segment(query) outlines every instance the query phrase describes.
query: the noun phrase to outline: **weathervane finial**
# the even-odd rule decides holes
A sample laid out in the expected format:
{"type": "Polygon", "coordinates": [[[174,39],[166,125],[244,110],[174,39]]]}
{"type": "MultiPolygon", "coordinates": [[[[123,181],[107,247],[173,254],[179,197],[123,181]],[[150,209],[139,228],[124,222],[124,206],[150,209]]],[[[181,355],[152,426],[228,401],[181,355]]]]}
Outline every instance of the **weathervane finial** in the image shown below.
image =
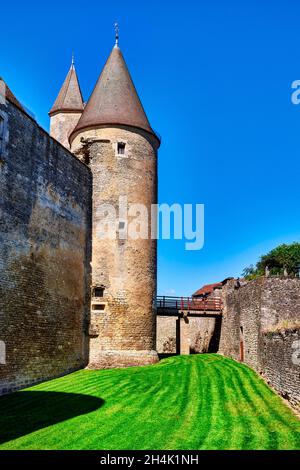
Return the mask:
{"type": "Polygon", "coordinates": [[[115,35],[115,46],[118,47],[119,41],[119,27],[118,22],[116,22],[114,23],[115,35]]]}
{"type": "Polygon", "coordinates": [[[74,66],[74,51],[72,51],[72,56],[71,65],[74,66]]]}

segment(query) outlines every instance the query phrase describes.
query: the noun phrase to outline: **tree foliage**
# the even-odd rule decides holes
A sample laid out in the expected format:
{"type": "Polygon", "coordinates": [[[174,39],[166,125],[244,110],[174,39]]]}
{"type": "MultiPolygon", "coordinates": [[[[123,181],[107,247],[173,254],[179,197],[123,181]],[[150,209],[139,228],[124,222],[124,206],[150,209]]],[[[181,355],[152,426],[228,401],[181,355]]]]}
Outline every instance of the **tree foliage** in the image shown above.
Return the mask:
{"type": "Polygon", "coordinates": [[[276,275],[283,274],[285,268],[289,275],[296,275],[298,272],[298,266],[300,262],[300,243],[295,242],[291,244],[284,244],[280,245],[261,257],[255,266],[251,265],[245,268],[242,274],[247,280],[250,280],[256,278],[265,274],[266,267],[268,267],[271,275],[276,275]]]}

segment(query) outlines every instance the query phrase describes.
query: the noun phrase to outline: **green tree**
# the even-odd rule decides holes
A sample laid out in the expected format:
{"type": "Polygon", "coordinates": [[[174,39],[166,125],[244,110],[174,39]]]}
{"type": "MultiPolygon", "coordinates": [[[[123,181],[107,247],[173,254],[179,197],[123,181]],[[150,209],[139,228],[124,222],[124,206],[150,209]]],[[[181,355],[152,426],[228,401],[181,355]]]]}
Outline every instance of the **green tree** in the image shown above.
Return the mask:
{"type": "Polygon", "coordinates": [[[251,265],[251,266],[245,268],[242,274],[247,280],[250,280],[260,276],[264,275],[266,267],[268,267],[271,275],[283,274],[284,269],[286,269],[289,275],[295,275],[298,271],[298,266],[300,262],[300,243],[296,242],[290,244],[283,244],[278,246],[265,255],[261,256],[260,260],[256,264],[255,266],[251,265]]]}

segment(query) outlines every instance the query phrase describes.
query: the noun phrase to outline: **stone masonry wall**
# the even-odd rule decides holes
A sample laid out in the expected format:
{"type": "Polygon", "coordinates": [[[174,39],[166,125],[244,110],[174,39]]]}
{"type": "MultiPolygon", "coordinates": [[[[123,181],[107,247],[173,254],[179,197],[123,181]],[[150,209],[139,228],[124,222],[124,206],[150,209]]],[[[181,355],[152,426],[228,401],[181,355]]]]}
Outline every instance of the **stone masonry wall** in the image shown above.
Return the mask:
{"type": "Polygon", "coordinates": [[[177,326],[177,316],[157,316],[156,325],[157,334],[156,339],[156,349],[159,354],[174,354],[178,353],[178,349],[177,326]]]}
{"type": "Polygon", "coordinates": [[[300,312],[300,279],[278,278],[271,277],[267,278],[262,277],[237,288],[234,280],[230,281],[224,286],[222,294],[223,298],[223,316],[220,347],[219,352],[238,360],[243,359],[246,363],[264,376],[277,391],[288,398],[294,406],[299,402],[300,396],[299,378],[300,374],[300,363],[296,364],[292,362],[293,351],[292,346],[293,341],[299,336],[300,312]]]}
{"type": "MultiPolygon", "coordinates": [[[[188,319],[188,332],[186,336],[186,340],[188,344],[185,349],[190,351],[190,353],[202,353],[215,351],[216,345],[218,342],[218,337],[217,326],[218,322],[215,317],[190,317],[188,319]]],[[[179,347],[180,343],[179,339],[180,332],[180,328],[178,324],[178,320],[176,316],[163,316],[159,315],[157,318],[157,337],[156,346],[158,354],[179,354],[179,347]]],[[[181,344],[182,347],[185,346],[181,344]]]]}
{"type": "Polygon", "coordinates": [[[240,360],[240,326],[241,322],[240,317],[240,305],[236,294],[235,287],[236,281],[229,281],[223,286],[222,293],[223,310],[222,311],[222,327],[219,348],[219,352],[236,360],[240,360]]]}
{"type": "Polygon", "coordinates": [[[69,139],[68,138],[71,133],[75,128],[82,114],[81,112],[73,112],[65,113],[59,112],[51,116],[50,121],[50,135],[68,149],[70,149],[69,139]]]}
{"type": "Polygon", "coordinates": [[[1,355],[0,374],[0,393],[5,393],[33,383],[61,375],[85,365],[87,352],[87,344],[84,333],[89,313],[85,306],[89,304],[90,292],[91,186],[91,174],[89,169],[48,135],[33,119],[7,101],[0,106],[1,115],[5,116],[5,147],[0,156],[0,342],[5,351],[6,358],[1,355]]]}
{"type": "Polygon", "coordinates": [[[268,383],[270,383],[275,390],[285,398],[289,400],[291,404],[300,410],[300,329],[288,329],[279,331],[264,333],[262,337],[263,346],[260,350],[260,362],[264,377],[268,383]]]}
{"type": "Polygon", "coordinates": [[[72,149],[81,158],[88,158],[93,177],[93,229],[92,264],[92,283],[93,289],[91,313],[89,368],[103,368],[150,364],[156,362],[158,358],[155,348],[156,292],[156,240],[151,239],[150,223],[151,205],[157,203],[157,154],[156,147],[147,133],[122,126],[108,127],[85,131],[76,136],[72,144],[72,149]],[[143,208],[147,209],[148,225],[144,234],[139,235],[144,228],[144,224],[134,224],[143,214],[143,208]],[[105,236],[104,219],[113,223],[111,236],[105,236]],[[124,154],[118,154],[118,143],[125,144],[124,154]],[[138,233],[136,239],[132,233],[126,234],[133,226],[138,233]],[[97,288],[103,287],[103,297],[97,297],[97,288]],[[110,210],[106,211],[104,204],[109,205],[110,210]],[[131,205],[136,205],[134,211],[131,205]]]}

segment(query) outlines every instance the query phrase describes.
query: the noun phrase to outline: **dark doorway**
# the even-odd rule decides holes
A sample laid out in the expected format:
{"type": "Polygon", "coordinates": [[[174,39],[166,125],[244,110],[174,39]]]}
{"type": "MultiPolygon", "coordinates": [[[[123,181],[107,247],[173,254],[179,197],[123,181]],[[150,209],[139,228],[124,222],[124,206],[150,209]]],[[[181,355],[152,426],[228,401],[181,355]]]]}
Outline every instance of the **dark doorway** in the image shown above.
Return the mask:
{"type": "Polygon", "coordinates": [[[221,316],[217,316],[215,319],[215,326],[214,331],[209,344],[208,351],[210,353],[217,353],[219,349],[220,338],[221,334],[222,318],[221,316]]]}
{"type": "Polygon", "coordinates": [[[180,318],[179,316],[176,320],[176,354],[179,355],[180,353],[180,318]]]}
{"type": "Polygon", "coordinates": [[[244,362],[244,335],[243,326],[240,326],[240,362],[244,362]]]}

